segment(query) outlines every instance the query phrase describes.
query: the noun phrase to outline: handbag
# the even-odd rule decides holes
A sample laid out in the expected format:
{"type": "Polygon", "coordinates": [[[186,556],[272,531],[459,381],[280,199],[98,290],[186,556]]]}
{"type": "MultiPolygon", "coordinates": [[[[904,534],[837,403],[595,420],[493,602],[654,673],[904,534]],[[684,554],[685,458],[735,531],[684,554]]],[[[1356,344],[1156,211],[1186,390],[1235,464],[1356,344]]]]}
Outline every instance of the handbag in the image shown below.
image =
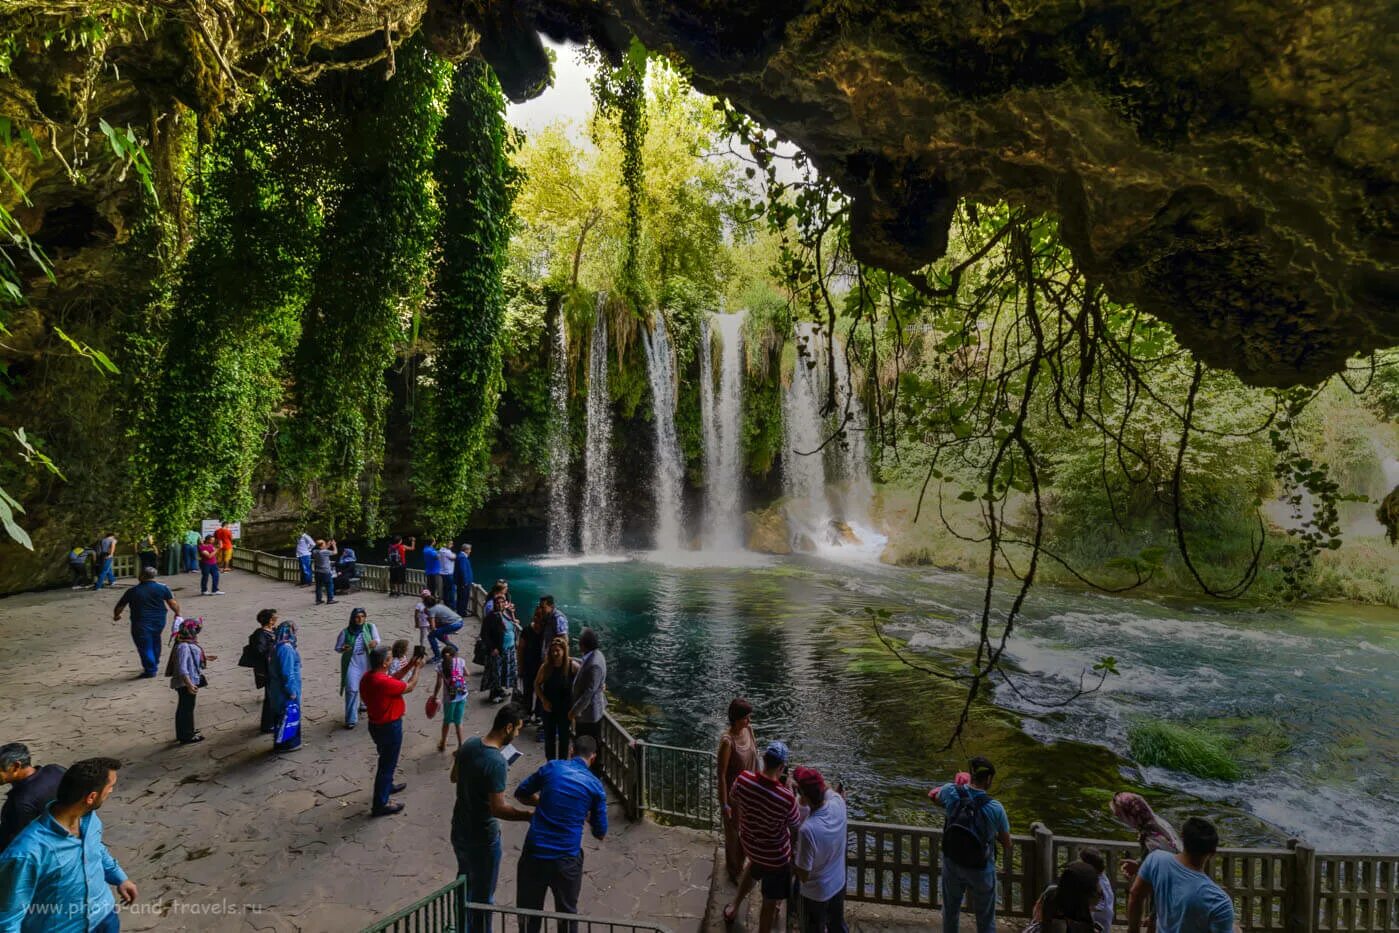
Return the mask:
{"type": "Polygon", "coordinates": [[[299,703],[292,701],[287,704],[277,732],[276,744],[285,744],[297,736],[300,729],[300,714],[299,703]]]}
{"type": "Polygon", "coordinates": [[[474,643],[472,663],[478,666],[485,666],[487,658],[484,640],[478,636],[474,643]]]}
{"type": "Polygon", "coordinates": [[[425,707],[425,714],[428,719],[433,719],[438,711],[440,706],[437,696],[434,694],[427,699],[425,707]]]}

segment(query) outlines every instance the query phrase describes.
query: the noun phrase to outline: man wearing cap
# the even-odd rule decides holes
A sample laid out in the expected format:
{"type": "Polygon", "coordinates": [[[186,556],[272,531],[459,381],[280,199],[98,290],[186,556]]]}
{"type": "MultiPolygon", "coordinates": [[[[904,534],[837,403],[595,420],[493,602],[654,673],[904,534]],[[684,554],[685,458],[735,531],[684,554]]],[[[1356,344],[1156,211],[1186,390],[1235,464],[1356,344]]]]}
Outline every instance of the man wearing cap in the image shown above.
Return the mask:
{"type": "Polygon", "coordinates": [[[741,905],[756,883],[760,884],[762,897],[759,933],[773,931],[781,903],[789,897],[791,886],[791,831],[800,825],[800,815],[795,795],[786,785],[785,774],[790,752],[784,743],[776,740],[764,750],[761,772],[743,770],[736,779],[729,793],[729,800],[738,820],[740,841],[750,863],[741,877],[736,898],[723,911],[725,923],[733,923],[741,905]]]}
{"type": "Polygon", "coordinates": [[[934,791],[934,798],[948,811],[945,825],[941,877],[944,933],[957,933],[960,913],[965,894],[970,892],[978,933],[995,933],[996,883],[996,842],[1000,843],[1009,866],[1011,857],[1010,827],[1007,814],[1002,804],[990,797],[989,791],[996,772],[994,765],[986,757],[976,756],[969,761],[970,785],[945,784],[934,791]],[[979,867],[958,864],[949,856],[948,841],[953,825],[967,822],[979,843],[979,867]]]}
{"type": "Polygon", "coordinates": [[[844,897],[846,886],[847,809],[843,796],[828,789],[820,770],[798,767],[793,774],[806,815],[798,831],[794,856],[794,867],[799,883],[805,920],[804,933],[847,933],[844,916],[844,897]]]}

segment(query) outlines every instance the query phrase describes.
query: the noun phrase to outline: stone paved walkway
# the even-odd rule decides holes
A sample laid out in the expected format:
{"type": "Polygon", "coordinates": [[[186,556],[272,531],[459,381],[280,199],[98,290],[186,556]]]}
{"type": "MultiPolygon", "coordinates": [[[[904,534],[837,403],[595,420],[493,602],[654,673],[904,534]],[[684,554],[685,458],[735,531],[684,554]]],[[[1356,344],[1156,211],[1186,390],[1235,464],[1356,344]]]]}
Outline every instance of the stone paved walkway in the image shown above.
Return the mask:
{"type": "MultiPolygon", "coordinates": [[[[448,832],[453,802],[449,755],[436,751],[438,725],[422,715],[430,679],[409,697],[400,779],[408,783],[405,812],[393,818],[369,819],[374,753],[364,719],[355,731],[343,728],[334,640],[353,606],[364,606],[385,640],[416,636],[411,619],[413,600],[358,593],[317,608],[310,591],[235,570],[224,577],[225,596],[200,598],[195,574],[166,578],[186,613],[206,618],[201,643],[219,659],[208,667],[209,687],[199,693],[196,721],[207,741],[183,748],[173,742],[175,697],[164,678],[142,680],[126,622],[113,624],[110,613],[121,591],[54,591],[0,599],[0,638],[8,649],[0,677],[0,741],[26,741],[39,764],[107,754],[124,762],[116,792],[102,810],[108,846],[141,890],[137,906],[122,916],[124,930],[256,930],[353,931],[442,886],[456,873],[448,832]],[[297,623],[304,670],[304,747],[291,755],[272,755],[270,737],[257,734],[260,699],[249,670],[235,666],[240,650],[264,606],[297,623]]],[[[677,933],[699,929],[711,883],[714,835],[627,821],[616,804],[608,811],[613,832],[600,844],[585,834],[586,873],[580,907],[588,914],[662,922],[677,933]]],[[[527,823],[507,823],[498,903],[514,903],[515,866],[527,823]]],[[[532,731],[518,744],[525,757],[511,768],[510,790],[544,760],[532,731]]],[[[473,696],[463,731],[467,736],[485,733],[494,711],[473,696]]]]}

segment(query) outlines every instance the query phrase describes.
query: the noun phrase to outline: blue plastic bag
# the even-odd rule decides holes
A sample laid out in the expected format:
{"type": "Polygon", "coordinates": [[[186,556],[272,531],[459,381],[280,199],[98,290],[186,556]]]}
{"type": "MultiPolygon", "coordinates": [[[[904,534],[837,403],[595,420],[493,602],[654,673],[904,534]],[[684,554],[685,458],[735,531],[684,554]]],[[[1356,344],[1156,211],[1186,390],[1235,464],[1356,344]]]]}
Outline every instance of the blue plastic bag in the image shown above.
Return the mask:
{"type": "Polygon", "coordinates": [[[280,746],[287,745],[291,746],[298,745],[300,741],[300,735],[301,721],[299,703],[295,701],[291,701],[286,705],[283,717],[276,734],[276,744],[280,746]]]}

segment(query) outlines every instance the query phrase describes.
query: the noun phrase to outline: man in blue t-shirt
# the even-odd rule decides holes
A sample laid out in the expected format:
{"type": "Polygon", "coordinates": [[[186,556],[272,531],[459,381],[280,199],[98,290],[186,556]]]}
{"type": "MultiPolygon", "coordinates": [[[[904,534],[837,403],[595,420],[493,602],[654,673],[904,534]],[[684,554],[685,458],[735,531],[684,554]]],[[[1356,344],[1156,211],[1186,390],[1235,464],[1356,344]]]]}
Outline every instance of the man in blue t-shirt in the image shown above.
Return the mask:
{"type": "Polygon", "coordinates": [[[995,933],[996,883],[996,842],[1000,844],[1009,865],[1011,857],[1010,828],[1007,813],[1000,802],[990,798],[989,791],[996,772],[994,765],[986,757],[976,756],[969,761],[970,785],[945,784],[933,791],[932,797],[945,808],[949,821],[963,799],[985,798],[986,802],[980,806],[976,832],[986,847],[985,868],[970,868],[957,864],[944,855],[941,860],[942,865],[941,876],[944,933],[957,933],[960,913],[965,895],[970,892],[975,916],[977,933],[995,933]]]}
{"type": "Polygon", "coordinates": [[[433,596],[441,600],[440,584],[441,564],[436,546],[436,538],[429,537],[422,550],[424,565],[425,586],[431,592],[433,596]]]}
{"type": "MultiPolygon", "coordinates": [[[[516,794],[518,800],[536,806],[517,867],[517,906],[526,909],[543,909],[545,890],[553,892],[555,912],[576,915],[583,871],[582,834],[584,823],[590,824],[594,838],[602,840],[608,831],[606,793],[601,781],[590,771],[599,749],[592,737],[584,735],[574,739],[572,759],[550,761],[519,785],[516,794]]],[[[539,933],[540,918],[528,918],[526,933],[539,933]]]]}
{"type": "Polygon", "coordinates": [[[1208,876],[1209,863],[1218,847],[1218,834],[1211,822],[1192,816],[1182,826],[1181,835],[1184,851],[1178,855],[1162,850],[1152,851],[1141,864],[1129,892],[1128,933],[1141,933],[1145,896],[1151,895],[1155,911],[1155,926],[1157,933],[1232,933],[1234,926],[1234,907],[1230,897],[1208,876]]]}
{"type": "Polygon", "coordinates": [[[129,605],[133,611],[130,626],[131,636],[142,665],[142,678],[154,678],[158,672],[167,608],[179,616],[180,607],[169,587],[155,580],[156,572],[154,568],[141,568],[138,584],[125,592],[115,606],[113,620],[119,621],[125,608],[129,605]]]}

